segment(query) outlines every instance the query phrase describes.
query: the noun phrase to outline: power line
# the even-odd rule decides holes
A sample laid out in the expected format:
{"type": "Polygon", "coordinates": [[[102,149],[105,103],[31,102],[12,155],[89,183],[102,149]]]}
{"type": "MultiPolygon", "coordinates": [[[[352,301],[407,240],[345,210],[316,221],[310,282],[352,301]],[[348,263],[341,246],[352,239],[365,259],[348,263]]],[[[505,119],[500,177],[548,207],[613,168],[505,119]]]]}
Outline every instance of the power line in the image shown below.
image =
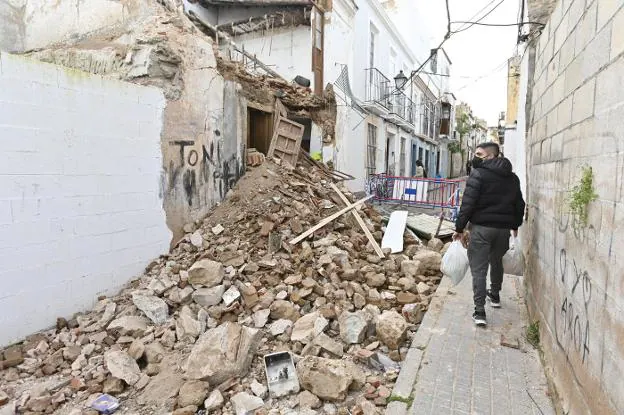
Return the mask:
{"type": "MultiPolygon", "coordinates": [[[[479,15],[479,14],[485,10],[497,0],[491,0],[491,1],[478,11],[471,17],[467,20],[472,21],[479,15]]],[[[464,25],[457,30],[462,31],[463,31],[462,29],[467,25],[464,25]]]]}
{"type": "MultiPolygon", "coordinates": [[[[458,75],[452,74],[454,75],[449,75],[431,72],[424,71],[420,71],[421,74],[426,74],[436,76],[466,79],[473,79],[481,77],[483,75],[476,75],[470,76],[466,75],[462,76],[463,75],[458,75]]],[[[514,76],[509,76],[512,77],[516,77],[514,76]]]]}
{"type": "MultiPolygon", "coordinates": [[[[525,0],[520,0],[520,4],[518,8],[519,12],[517,20],[518,23],[524,23],[524,12],[525,0]]],[[[518,31],[517,44],[519,44],[522,37],[522,31],[523,27],[521,24],[518,28],[518,31]]]]}
{"type": "Polygon", "coordinates": [[[456,93],[480,81],[481,79],[489,77],[493,75],[505,67],[505,66],[508,62],[508,59],[506,59],[503,62],[491,71],[490,72],[485,74],[478,77],[473,81],[465,84],[461,87],[455,90],[454,92],[456,93]]]}
{"type": "MultiPolygon", "coordinates": [[[[497,27],[501,27],[520,26],[533,24],[534,25],[538,25],[545,26],[545,24],[538,22],[534,22],[512,23],[501,24],[487,23],[476,22],[460,21],[455,21],[451,23],[454,24],[465,24],[469,23],[473,25],[488,26],[497,27]]],[[[454,32],[452,33],[456,33],[458,32],[454,32]]]]}
{"type": "Polygon", "coordinates": [[[449,0],[446,0],[447,22],[447,36],[444,37],[449,37],[451,32],[451,20],[450,13],[449,0]]]}
{"type": "Polygon", "coordinates": [[[462,29],[459,29],[453,33],[459,33],[469,29],[476,24],[478,24],[484,19],[488,16],[500,6],[502,5],[502,3],[506,0],[501,0],[500,2],[496,4],[493,8],[480,18],[474,22],[463,22],[466,23],[470,23],[468,26],[462,29]]]}
{"type": "MultiPolygon", "coordinates": [[[[416,74],[418,74],[437,52],[450,37],[452,33],[450,29],[451,25],[450,10],[449,4],[449,0],[446,0],[445,5],[446,3],[447,19],[447,32],[444,37],[440,44],[435,48],[431,50],[428,58],[414,71],[413,70],[405,83],[406,84],[411,81],[416,74]]],[[[396,88],[390,93],[393,94],[400,90],[400,88],[396,88]]]]}

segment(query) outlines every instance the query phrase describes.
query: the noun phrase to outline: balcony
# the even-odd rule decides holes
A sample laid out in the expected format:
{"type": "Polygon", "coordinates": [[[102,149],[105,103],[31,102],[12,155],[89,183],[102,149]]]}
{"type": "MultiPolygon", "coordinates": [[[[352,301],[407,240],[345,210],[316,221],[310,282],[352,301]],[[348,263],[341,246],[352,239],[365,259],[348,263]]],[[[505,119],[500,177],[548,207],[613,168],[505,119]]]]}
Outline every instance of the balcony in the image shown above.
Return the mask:
{"type": "Polygon", "coordinates": [[[362,106],[373,113],[401,126],[407,128],[414,128],[415,122],[415,106],[412,100],[403,93],[395,88],[394,81],[388,78],[376,68],[365,69],[366,83],[365,100],[362,106]]]}
{"type": "Polygon", "coordinates": [[[413,129],[415,125],[415,106],[412,100],[406,96],[403,92],[398,91],[389,97],[390,105],[388,119],[398,125],[409,129],[413,129]]]}
{"type": "Polygon", "coordinates": [[[365,69],[366,83],[365,100],[362,106],[377,115],[384,117],[388,115],[391,106],[390,101],[390,97],[393,91],[394,86],[390,79],[384,76],[377,68],[365,69]]]}

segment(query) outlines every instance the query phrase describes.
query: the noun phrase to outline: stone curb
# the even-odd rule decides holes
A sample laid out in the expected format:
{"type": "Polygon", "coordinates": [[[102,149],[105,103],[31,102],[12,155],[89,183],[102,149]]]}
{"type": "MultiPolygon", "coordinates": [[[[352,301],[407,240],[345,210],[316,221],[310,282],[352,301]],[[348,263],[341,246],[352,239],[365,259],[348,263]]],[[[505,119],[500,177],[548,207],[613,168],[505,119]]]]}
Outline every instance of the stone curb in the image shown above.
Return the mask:
{"type": "MultiPolygon", "coordinates": [[[[444,276],[432,299],[427,311],[419,328],[412,340],[409,350],[398,377],[391,396],[409,401],[419,370],[424,353],[440,315],[447,295],[452,284],[449,278],[444,276]]],[[[406,402],[394,401],[387,406],[385,413],[387,415],[406,415],[409,409],[406,402]]]]}

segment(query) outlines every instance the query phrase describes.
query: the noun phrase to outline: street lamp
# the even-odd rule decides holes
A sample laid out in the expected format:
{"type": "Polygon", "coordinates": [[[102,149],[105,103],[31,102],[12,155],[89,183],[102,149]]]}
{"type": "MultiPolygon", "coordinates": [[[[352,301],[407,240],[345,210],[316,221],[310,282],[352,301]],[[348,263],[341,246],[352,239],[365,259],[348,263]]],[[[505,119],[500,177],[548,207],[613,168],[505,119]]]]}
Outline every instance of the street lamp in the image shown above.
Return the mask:
{"type": "Polygon", "coordinates": [[[403,70],[400,70],[399,74],[395,76],[394,81],[395,81],[395,85],[397,90],[402,90],[402,89],[406,84],[408,80],[408,79],[404,73],[403,70]]]}

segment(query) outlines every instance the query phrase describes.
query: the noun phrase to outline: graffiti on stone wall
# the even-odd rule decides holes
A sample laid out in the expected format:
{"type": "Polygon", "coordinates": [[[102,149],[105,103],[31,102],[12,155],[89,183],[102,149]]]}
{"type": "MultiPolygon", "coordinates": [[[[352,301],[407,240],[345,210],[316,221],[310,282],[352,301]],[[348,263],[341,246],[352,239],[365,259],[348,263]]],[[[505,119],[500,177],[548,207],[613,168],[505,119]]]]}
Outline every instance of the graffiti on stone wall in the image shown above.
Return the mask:
{"type": "Polygon", "coordinates": [[[592,282],[588,271],[579,267],[574,259],[569,259],[566,249],[561,249],[559,255],[560,280],[565,289],[564,298],[557,313],[555,313],[555,318],[560,317],[560,323],[555,325],[558,344],[569,354],[573,350],[580,356],[583,363],[585,363],[590,353],[590,332],[589,305],[592,299],[592,282]],[[574,301],[574,297],[582,299],[581,307],[578,306],[579,302],[574,301]]]}
{"type": "MultiPolygon", "coordinates": [[[[245,169],[244,162],[241,161],[236,153],[224,158],[220,141],[200,145],[194,140],[172,140],[168,144],[177,149],[177,156],[172,158],[165,170],[165,189],[169,192],[175,192],[180,184],[183,190],[185,199],[189,207],[198,207],[208,200],[207,190],[201,186],[212,183],[212,188],[218,193],[219,199],[223,199],[227,193],[236,183],[244,173],[245,169]]],[[[219,137],[220,133],[217,129],[214,136],[219,137]]]]}

